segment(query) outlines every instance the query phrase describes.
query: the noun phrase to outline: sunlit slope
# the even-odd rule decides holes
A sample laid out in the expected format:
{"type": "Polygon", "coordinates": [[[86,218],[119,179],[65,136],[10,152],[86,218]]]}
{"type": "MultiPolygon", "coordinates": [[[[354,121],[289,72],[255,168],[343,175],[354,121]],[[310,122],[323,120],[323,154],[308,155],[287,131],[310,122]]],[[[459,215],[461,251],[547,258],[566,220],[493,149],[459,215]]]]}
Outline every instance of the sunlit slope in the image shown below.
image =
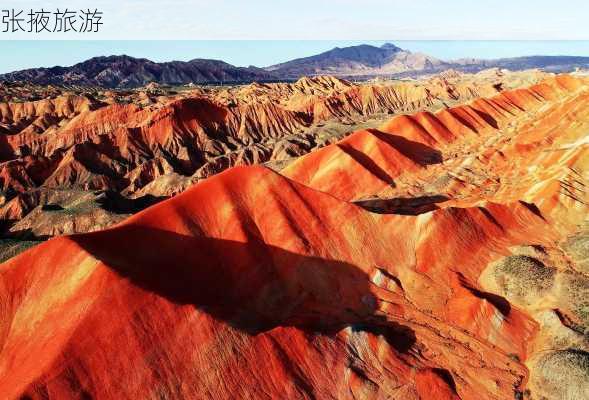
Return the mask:
{"type": "Polygon", "coordinates": [[[365,130],[301,158],[279,174],[263,167],[237,167],[202,181],[180,195],[152,207],[105,231],[56,238],[29,250],[0,266],[0,397],[9,399],[146,398],[196,399],[201,398],[292,398],[509,399],[520,397],[559,399],[589,393],[589,380],[582,378],[589,349],[583,334],[589,325],[584,298],[589,289],[586,265],[587,165],[589,98],[585,81],[563,75],[538,85],[438,113],[398,117],[379,130],[365,130]],[[433,204],[413,202],[436,197],[433,204]]]}

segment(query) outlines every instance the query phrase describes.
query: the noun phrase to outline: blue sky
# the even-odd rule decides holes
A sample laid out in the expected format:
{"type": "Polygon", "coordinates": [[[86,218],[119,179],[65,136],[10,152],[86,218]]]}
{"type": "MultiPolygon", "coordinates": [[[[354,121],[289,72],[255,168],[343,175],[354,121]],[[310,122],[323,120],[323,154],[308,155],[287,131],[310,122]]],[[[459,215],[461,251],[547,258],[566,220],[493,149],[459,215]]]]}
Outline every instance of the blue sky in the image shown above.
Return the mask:
{"type": "MultiPolygon", "coordinates": [[[[387,40],[339,40],[308,41],[300,40],[264,41],[251,40],[241,41],[235,40],[215,41],[200,40],[198,41],[0,41],[0,54],[9,55],[0,57],[0,73],[35,67],[68,66],[95,56],[127,54],[132,56],[148,58],[155,61],[188,60],[195,58],[221,59],[237,66],[267,66],[295,58],[316,54],[340,45],[340,47],[365,43],[375,45],[382,45],[387,40]]],[[[509,57],[527,55],[574,55],[589,56],[589,41],[400,41],[390,40],[401,47],[413,51],[419,51],[443,59],[452,59],[466,57],[489,58],[509,57]]]]}
{"type": "Polygon", "coordinates": [[[380,40],[390,38],[398,40],[426,40],[449,39],[470,40],[493,39],[589,39],[589,0],[337,0],[50,0],[2,0],[0,9],[77,9],[96,8],[103,12],[103,28],[99,33],[77,34],[0,34],[0,38],[93,39],[283,39],[335,40],[380,40]]]}
{"type": "Polygon", "coordinates": [[[441,58],[474,57],[488,58],[537,54],[589,55],[589,1],[583,0],[438,0],[171,0],[2,0],[0,9],[44,10],[96,8],[103,13],[103,25],[98,33],[5,33],[0,31],[0,72],[40,66],[70,65],[96,55],[127,54],[162,61],[175,59],[210,58],[222,59],[236,65],[252,65],[263,66],[317,53],[334,47],[362,43],[381,44],[387,40],[413,51],[422,51],[441,58]],[[513,40],[507,43],[494,40],[513,40]]]}

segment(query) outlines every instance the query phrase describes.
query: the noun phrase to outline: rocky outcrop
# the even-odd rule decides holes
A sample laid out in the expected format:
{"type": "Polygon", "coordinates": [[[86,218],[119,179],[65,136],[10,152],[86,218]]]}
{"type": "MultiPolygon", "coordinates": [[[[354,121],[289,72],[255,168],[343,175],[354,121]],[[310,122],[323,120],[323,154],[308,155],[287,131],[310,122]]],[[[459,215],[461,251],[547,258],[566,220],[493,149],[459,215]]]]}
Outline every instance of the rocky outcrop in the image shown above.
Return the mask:
{"type": "MultiPolygon", "coordinates": [[[[392,83],[383,82],[359,85],[333,77],[304,78],[294,83],[262,84],[213,89],[200,88],[173,95],[162,92],[154,84],[142,91],[116,92],[70,93],[38,101],[0,104],[0,120],[6,132],[0,136],[0,173],[2,189],[8,200],[24,196],[31,200],[28,191],[62,189],[108,190],[123,193],[132,199],[148,195],[159,197],[180,193],[195,182],[234,166],[271,163],[276,169],[313,149],[335,142],[349,131],[355,120],[377,115],[387,119],[389,114],[441,107],[445,104],[462,102],[477,96],[495,94],[513,84],[521,85],[526,80],[538,80],[541,74],[509,74],[495,76],[446,76],[418,82],[392,83]],[[324,125],[334,121],[342,125],[334,132],[324,125]]],[[[13,209],[22,200],[15,200],[1,215],[22,217],[30,207],[13,209]]]]}
{"type": "MultiPolygon", "coordinates": [[[[306,398],[567,399],[585,398],[587,390],[587,318],[586,223],[588,199],[584,189],[588,177],[589,82],[569,76],[557,76],[535,85],[437,112],[395,117],[379,129],[366,129],[300,158],[278,173],[260,165],[235,167],[195,183],[189,189],[102,231],[57,237],[32,248],[0,265],[0,393],[5,399],[32,398],[64,399],[89,398],[306,398]]],[[[152,144],[176,143],[202,125],[180,105],[150,125],[152,144]],[[172,113],[177,135],[156,127],[172,113]]],[[[141,192],[160,179],[178,183],[183,176],[164,173],[168,166],[157,159],[134,173],[141,192]]],[[[122,211],[136,206],[108,191],[103,202],[122,211]]],[[[59,214],[57,198],[51,198],[44,206],[59,214]]],[[[73,197],[60,200],[71,208],[81,202],[73,197]]],[[[125,109],[132,122],[142,112],[125,109]]]]}

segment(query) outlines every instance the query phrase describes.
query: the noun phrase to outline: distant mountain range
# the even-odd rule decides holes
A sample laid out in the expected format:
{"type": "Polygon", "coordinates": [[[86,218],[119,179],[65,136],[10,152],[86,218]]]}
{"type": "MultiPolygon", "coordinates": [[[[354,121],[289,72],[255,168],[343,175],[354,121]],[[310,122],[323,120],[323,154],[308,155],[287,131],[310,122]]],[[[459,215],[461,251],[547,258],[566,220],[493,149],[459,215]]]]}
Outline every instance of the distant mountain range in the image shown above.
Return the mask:
{"type": "Polygon", "coordinates": [[[414,53],[400,48],[392,44],[388,43],[380,47],[368,45],[362,45],[343,48],[338,47],[323,53],[309,57],[297,59],[273,66],[265,68],[266,70],[283,77],[293,78],[318,74],[325,75],[348,76],[373,76],[386,74],[391,75],[402,73],[418,71],[433,71],[451,68],[452,64],[421,53],[414,53]]]}
{"type": "Polygon", "coordinates": [[[434,73],[449,69],[453,69],[464,72],[476,72],[489,68],[504,68],[512,70],[522,70],[535,68],[557,72],[571,71],[578,67],[583,68],[589,68],[589,57],[563,56],[531,56],[490,60],[480,59],[463,59],[448,61],[444,61],[422,53],[415,53],[399,48],[393,44],[387,43],[380,47],[368,45],[362,45],[343,48],[335,48],[329,51],[309,57],[294,60],[265,68],[266,70],[284,78],[296,79],[301,76],[320,75],[333,75],[343,77],[361,77],[390,76],[394,77],[405,76],[417,76],[430,73],[434,73]]]}
{"type": "Polygon", "coordinates": [[[181,85],[191,83],[208,83],[265,81],[275,79],[274,75],[262,69],[251,67],[246,68],[236,67],[222,61],[202,59],[195,59],[187,62],[177,61],[157,63],[150,60],[121,55],[123,56],[96,57],[69,67],[36,68],[8,73],[0,76],[0,80],[9,81],[25,81],[38,84],[43,84],[95,86],[110,88],[127,88],[143,86],[151,82],[167,85],[181,85]]]}
{"type": "Polygon", "coordinates": [[[382,46],[361,45],[342,48],[337,47],[317,55],[294,60],[264,68],[250,67],[237,67],[219,60],[195,59],[187,62],[177,61],[158,63],[145,59],[123,56],[96,57],[70,67],[34,68],[0,75],[0,81],[27,81],[32,83],[41,84],[96,86],[108,88],[129,88],[143,86],[151,82],[168,85],[238,83],[292,80],[305,76],[322,75],[332,75],[340,77],[369,78],[380,76],[400,77],[405,76],[418,76],[453,69],[464,72],[475,72],[492,67],[520,70],[536,68],[556,72],[572,71],[576,68],[589,68],[589,57],[565,56],[531,56],[490,60],[478,59],[464,59],[444,61],[422,53],[414,53],[389,43],[382,46]]]}

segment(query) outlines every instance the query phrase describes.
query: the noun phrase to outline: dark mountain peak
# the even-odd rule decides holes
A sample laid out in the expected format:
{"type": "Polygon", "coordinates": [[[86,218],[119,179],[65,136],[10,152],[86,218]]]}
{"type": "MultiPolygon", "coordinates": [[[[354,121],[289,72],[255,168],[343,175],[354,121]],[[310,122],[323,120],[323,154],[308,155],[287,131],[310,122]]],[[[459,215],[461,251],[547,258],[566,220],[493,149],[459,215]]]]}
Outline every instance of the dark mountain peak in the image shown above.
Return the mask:
{"type": "Polygon", "coordinates": [[[327,75],[352,76],[364,72],[370,74],[382,70],[388,73],[401,71],[432,69],[432,65],[441,63],[440,61],[430,57],[425,62],[414,57],[412,53],[404,50],[391,43],[387,43],[379,47],[365,44],[341,48],[337,47],[317,55],[298,59],[266,68],[268,71],[277,72],[281,75],[293,78],[297,78],[302,76],[327,75]]]}
{"type": "Polygon", "coordinates": [[[196,58],[186,62],[189,64],[201,66],[211,66],[228,67],[237,68],[226,62],[221,60],[209,59],[196,58]]]}
{"type": "Polygon", "coordinates": [[[346,47],[335,47],[322,53],[289,61],[265,68],[249,67],[237,67],[220,60],[196,58],[188,61],[155,62],[145,58],[136,58],[125,54],[94,57],[69,67],[57,66],[46,68],[36,68],[0,74],[0,81],[14,82],[19,81],[42,85],[74,85],[113,88],[125,88],[140,87],[152,82],[167,85],[222,83],[244,83],[298,79],[304,76],[328,75],[342,77],[365,78],[379,76],[417,76],[439,72],[452,68],[462,72],[474,72],[493,67],[515,70],[538,68],[548,71],[557,72],[571,71],[577,68],[589,68],[589,57],[559,56],[530,56],[490,60],[472,59],[468,58],[450,61],[445,61],[420,53],[413,53],[399,47],[392,43],[385,43],[379,46],[364,44],[346,47]]]}
{"type": "Polygon", "coordinates": [[[114,64],[119,63],[152,63],[153,61],[143,58],[137,58],[122,54],[124,55],[119,55],[99,56],[91,58],[82,62],[78,64],[105,64],[110,63],[114,64]]]}
{"type": "Polygon", "coordinates": [[[126,55],[111,55],[95,57],[69,67],[37,68],[0,75],[0,79],[11,81],[26,81],[42,85],[51,84],[93,86],[112,88],[125,88],[140,87],[152,82],[167,85],[180,85],[192,83],[218,83],[223,82],[246,83],[254,81],[266,81],[276,79],[273,75],[267,71],[236,67],[220,60],[195,59],[188,62],[182,61],[175,61],[159,63],[143,58],[136,58],[126,55]]]}
{"type": "Polygon", "coordinates": [[[386,43],[379,47],[382,49],[386,49],[385,50],[397,52],[404,51],[403,49],[391,43],[386,43]]]}
{"type": "Polygon", "coordinates": [[[347,61],[366,62],[372,63],[375,62],[379,62],[390,53],[389,51],[375,46],[364,44],[341,48],[340,47],[336,47],[331,50],[325,52],[317,55],[305,58],[299,59],[305,61],[309,60],[318,61],[338,59],[347,61]]]}
{"type": "Polygon", "coordinates": [[[338,49],[341,51],[347,52],[352,51],[364,51],[373,52],[382,50],[378,47],[372,45],[366,44],[361,44],[359,45],[351,46],[338,49]]]}
{"type": "Polygon", "coordinates": [[[85,61],[119,61],[134,60],[138,60],[140,59],[124,54],[117,55],[113,54],[112,55],[104,56],[99,56],[93,57],[85,61]]]}

